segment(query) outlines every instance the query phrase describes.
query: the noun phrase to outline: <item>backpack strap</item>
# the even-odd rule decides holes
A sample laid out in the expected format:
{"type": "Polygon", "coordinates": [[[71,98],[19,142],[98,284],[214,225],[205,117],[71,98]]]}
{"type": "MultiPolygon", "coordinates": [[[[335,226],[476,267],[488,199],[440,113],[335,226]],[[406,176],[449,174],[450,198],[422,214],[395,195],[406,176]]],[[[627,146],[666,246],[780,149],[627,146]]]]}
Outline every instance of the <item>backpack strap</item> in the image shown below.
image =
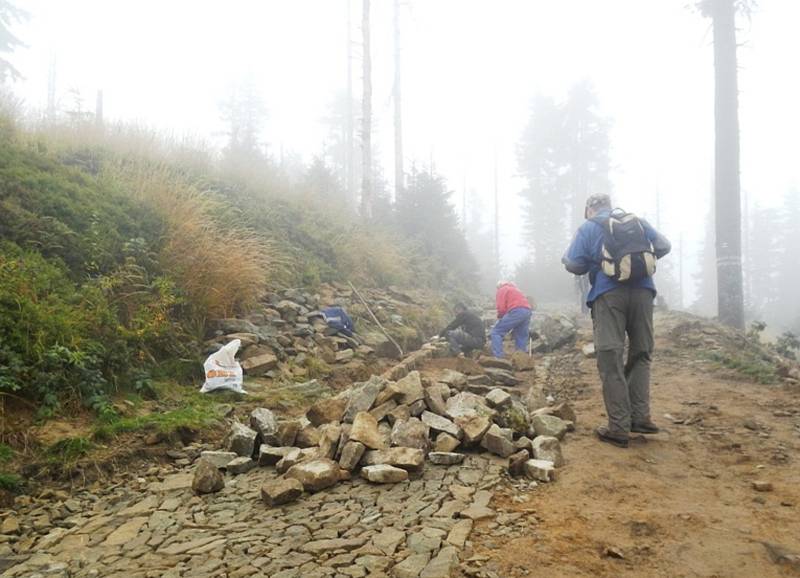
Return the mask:
{"type": "Polygon", "coordinates": [[[620,208],[615,208],[606,216],[596,216],[589,219],[601,226],[603,230],[605,248],[610,254],[612,259],[616,258],[617,241],[614,236],[614,232],[611,223],[612,218],[619,222],[630,215],[636,217],[620,208]]]}
{"type": "Polygon", "coordinates": [[[619,274],[618,265],[616,259],[616,252],[617,244],[614,238],[610,222],[612,213],[607,216],[597,216],[590,219],[602,228],[603,241],[601,246],[600,263],[600,270],[608,276],[614,278],[619,274]]]}
{"type": "Polygon", "coordinates": [[[599,216],[593,217],[589,220],[596,223],[602,228],[604,245],[607,246],[614,246],[614,240],[610,225],[611,216],[609,215],[603,217],[599,216]]]}

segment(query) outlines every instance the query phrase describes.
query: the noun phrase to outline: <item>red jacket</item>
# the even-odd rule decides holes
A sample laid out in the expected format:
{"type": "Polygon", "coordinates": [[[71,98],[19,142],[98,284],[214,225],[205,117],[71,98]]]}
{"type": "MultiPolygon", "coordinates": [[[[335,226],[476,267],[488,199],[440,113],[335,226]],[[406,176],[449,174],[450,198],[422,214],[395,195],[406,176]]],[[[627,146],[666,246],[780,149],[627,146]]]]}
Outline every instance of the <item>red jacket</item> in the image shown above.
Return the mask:
{"type": "Polygon", "coordinates": [[[496,298],[497,315],[498,319],[503,317],[507,312],[515,308],[524,308],[531,309],[531,305],[523,294],[514,284],[509,282],[502,285],[497,289],[496,298]]]}

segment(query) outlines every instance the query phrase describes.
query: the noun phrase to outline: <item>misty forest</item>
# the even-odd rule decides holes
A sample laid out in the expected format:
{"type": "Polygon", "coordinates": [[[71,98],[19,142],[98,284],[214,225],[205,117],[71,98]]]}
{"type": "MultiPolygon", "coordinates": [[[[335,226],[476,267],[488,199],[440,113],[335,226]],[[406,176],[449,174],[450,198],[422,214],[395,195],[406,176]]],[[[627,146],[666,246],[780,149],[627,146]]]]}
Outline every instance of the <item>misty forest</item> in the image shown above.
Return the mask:
{"type": "Polygon", "coordinates": [[[199,1],[0,0],[0,574],[13,577],[274,577],[501,578],[531,576],[790,576],[800,572],[800,258],[800,170],[797,163],[800,83],[791,72],[800,6],[788,0],[561,0],[268,0],[199,1]]]}

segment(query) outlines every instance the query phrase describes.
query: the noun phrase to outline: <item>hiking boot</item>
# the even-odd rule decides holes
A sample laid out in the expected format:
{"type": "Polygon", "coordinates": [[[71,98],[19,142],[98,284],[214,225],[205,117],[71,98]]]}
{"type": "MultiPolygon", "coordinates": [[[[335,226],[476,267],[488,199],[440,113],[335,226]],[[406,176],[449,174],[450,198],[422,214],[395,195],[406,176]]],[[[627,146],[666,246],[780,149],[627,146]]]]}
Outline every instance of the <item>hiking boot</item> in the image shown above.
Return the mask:
{"type": "Polygon", "coordinates": [[[638,423],[633,423],[631,426],[631,432],[645,434],[656,434],[660,432],[659,427],[652,422],[648,420],[649,421],[638,423]]]}
{"type": "Polygon", "coordinates": [[[628,448],[629,440],[627,435],[623,433],[613,433],[605,426],[600,426],[595,431],[599,439],[604,442],[614,445],[621,448],[628,448]]]}

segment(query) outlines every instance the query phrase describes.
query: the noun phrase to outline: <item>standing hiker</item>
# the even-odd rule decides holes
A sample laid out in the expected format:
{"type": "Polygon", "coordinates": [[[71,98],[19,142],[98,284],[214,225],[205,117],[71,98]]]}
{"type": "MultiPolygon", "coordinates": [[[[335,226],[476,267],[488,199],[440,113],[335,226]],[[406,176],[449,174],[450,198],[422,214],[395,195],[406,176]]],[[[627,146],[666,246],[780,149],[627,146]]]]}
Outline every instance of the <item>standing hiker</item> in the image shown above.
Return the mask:
{"type": "Polygon", "coordinates": [[[503,357],[503,337],[511,331],[517,351],[527,351],[529,339],[529,329],[532,312],[530,303],[514,283],[507,281],[500,281],[497,286],[496,298],[497,316],[498,320],[491,331],[491,343],[493,355],[498,358],[503,357]]]}
{"type": "Polygon", "coordinates": [[[451,352],[454,355],[461,353],[468,355],[474,350],[479,350],[483,348],[486,338],[483,320],[473,312],[469,311],[467,306],[460,302],[455,305],[454,309],[456,316],[454,320],[439,334],[448,340],[451,352]]]}
{"type": "Polygon", "coordinates": [[[591,287],[586,299],[592,314],[597,365],[602,384],[608,424],[597,428],[596,432],[601,441],[627,448],[630,432],[650,434],[658,433],[659,429],[651,420],[649,394],[651,357],[654,345],[653,324],[653,303],[656,293],[653,277],[656,261],[670,252],[670,242],[645,221],[619,209],[612,209],[610,196],[596,193],[587,199],[585,211],[586,220],[577,231],[574,239],[561,260],[568,272],[578,275],[588,274],[591,287]],[[623,361],[626,333],[629,340],[628,361],[623,361]]]}

